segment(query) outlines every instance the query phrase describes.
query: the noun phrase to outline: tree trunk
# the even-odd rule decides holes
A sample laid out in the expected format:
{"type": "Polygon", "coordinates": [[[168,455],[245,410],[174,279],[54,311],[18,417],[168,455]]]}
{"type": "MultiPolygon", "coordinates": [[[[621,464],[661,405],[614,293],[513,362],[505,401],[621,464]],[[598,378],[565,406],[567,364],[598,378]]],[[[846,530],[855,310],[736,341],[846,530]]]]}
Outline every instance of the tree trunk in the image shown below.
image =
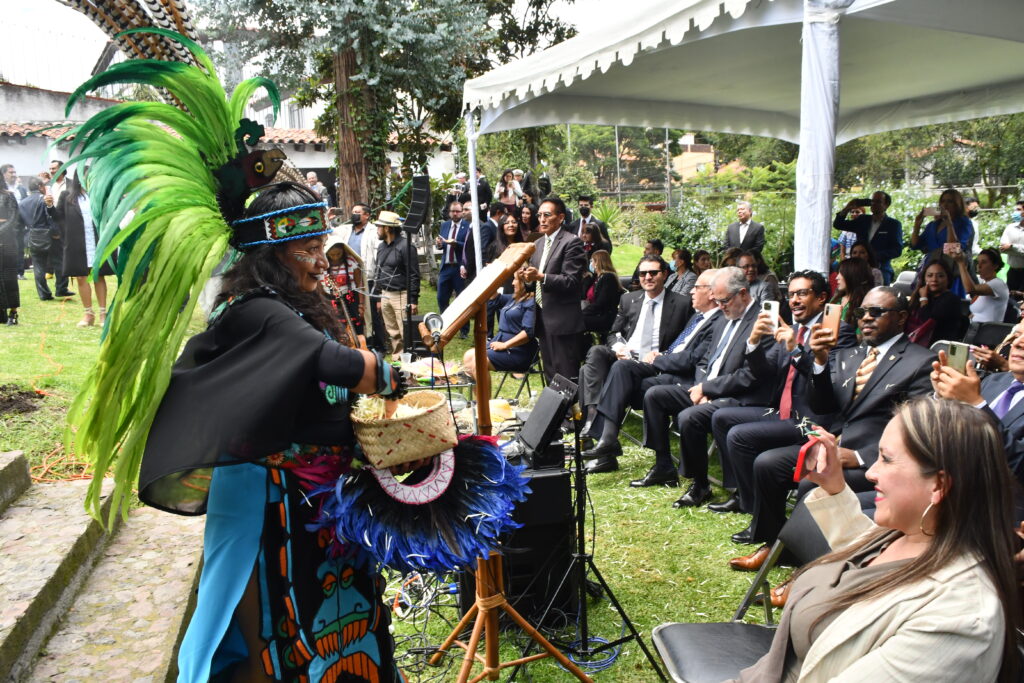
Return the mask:
{"type": "MultiPolygon", "coordinates": [[[[338,126],[337,139],[338,183],[338,205],[345,212],[357,203],[366,203],[370,202],[368,169],[362,146],[353,121],[353,83],[350,77],[356,73],[356,58],[354,50],[350,48],[335,53],[334,61],[336,99],[338,126]]],[[[365,107],[366,100],[362,85],[358,86],[361,98],[365,107]]]]}

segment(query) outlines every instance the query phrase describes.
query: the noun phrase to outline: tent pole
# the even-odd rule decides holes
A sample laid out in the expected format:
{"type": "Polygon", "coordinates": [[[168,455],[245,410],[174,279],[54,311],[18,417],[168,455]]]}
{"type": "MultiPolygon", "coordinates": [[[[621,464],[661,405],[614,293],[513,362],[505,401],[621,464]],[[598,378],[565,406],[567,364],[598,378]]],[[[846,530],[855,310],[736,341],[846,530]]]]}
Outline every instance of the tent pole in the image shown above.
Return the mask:
{"type": "Polygon", "coordinates": [[[666,166],[665,170],[666,174],[665,178],[666,194],[666,211],[671,209],[671,160],[669,138],[669,130],[667,126],[665,129],[665,152],[666,166]]]}
{"type": "Polygon", "coordinates": [[[475,263],[477,274],[483,269],[480,224],[480,215],[478,189],[478,180],[476,176],[477,163],[476,158],[477,134],[475,128],[475,123],[472,108],[465,115],[466,125],[467,151],[469,170],[468,176],[470,185],[469,186],[473,210],[471,216],[471,230],[473,238],[475,263]]]}
{"type": "Polygon", "coordinates": [[[620,163],[621,154],[620,149],[619,129],[618,125],[614,125],[615,139],[616,165],[616,176],[617,202],[621,208],[622,202],[621,168],[620,163]]]}
{"type": "Polygon", "coordinates": [[[796,213],[794,235],[794,266],[795,270],[810,269],[824,273],[828,272],[832,215],[833,179],[835,156],[836,125],[839,103],[839,19],[854,0],[804,0],[804,17],[802,34],[801,100],[800,117],[800,147],[796,176],[796,213]]]}

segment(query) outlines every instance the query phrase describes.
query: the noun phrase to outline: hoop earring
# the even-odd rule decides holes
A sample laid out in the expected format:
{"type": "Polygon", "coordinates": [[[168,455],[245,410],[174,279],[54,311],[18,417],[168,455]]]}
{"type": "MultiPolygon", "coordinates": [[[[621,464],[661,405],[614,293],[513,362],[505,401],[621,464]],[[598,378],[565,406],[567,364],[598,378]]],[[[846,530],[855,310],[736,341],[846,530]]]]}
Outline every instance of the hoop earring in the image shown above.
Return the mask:
{"type": "Polygon", "coordinates": [[[921,532],[924,536],[930,537],[934,536],[934,533],[929,533],[924,529],[923,524],[925,518],[932,508],[934,504],[929,503],[921,517],[919,524],[919,528],[921,532]]]}

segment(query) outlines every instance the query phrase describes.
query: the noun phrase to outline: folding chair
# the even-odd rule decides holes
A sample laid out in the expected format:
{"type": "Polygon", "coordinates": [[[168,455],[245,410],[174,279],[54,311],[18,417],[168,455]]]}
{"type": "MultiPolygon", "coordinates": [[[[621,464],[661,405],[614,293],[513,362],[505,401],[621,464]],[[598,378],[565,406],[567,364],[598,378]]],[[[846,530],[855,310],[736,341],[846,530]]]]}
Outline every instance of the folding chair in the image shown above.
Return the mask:
{"type": "MultiPolygon", "coordinates": [[[[533,397],[532,388],[529,382],[531,376],[536,375],[540,377],[541,381],[541,389],[545,384],[544,379],[542,362],[540,356],[539,347],[518,386],[512,401],[518,401],[523,390],[525,388],[531,400],[533,397]]],[[[502,376],[494,391],[493,398],[499,397],[501,391],[506,381],[513,373],[513,371],[505,371],[502,376]]]]}
{"type": "Polygon", "coordinates": [[[972,322],[969,327],[963,339],[964,343],[991,348],[997,347],[1013,329],[1014,325],[1010,323],[996,322],[972,322]]]}
{"type": "Polygon", "coordinates": [[[653,628],[652,640],[673,681],[680,683],[715,683],[737,677],[741,670],[754,664],[769,650],[775,631],[771,610],[770,589],[767,579],[768,572],[774,567],[784,547],[789,549],[802,565],[828,552],[830,548],[810,513],[803,504],[799,504],[781,531],[767,558],[758,572],[730,622],[710,623],[666,623],[653,628]],[[763,597],[767,625],[745,623],[742,620],[759,591],[763,597]]]}

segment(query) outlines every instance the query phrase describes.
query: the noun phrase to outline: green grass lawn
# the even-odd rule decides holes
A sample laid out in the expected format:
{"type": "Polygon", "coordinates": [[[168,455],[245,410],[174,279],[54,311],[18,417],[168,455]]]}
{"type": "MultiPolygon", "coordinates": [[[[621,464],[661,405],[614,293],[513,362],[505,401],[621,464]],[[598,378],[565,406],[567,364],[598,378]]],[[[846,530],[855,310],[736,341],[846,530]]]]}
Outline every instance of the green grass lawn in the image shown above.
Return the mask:
{"type": "MultiPolygon", "coordinates": [[[[597,565],[637,628],[648,638],[652,627],[666,621],[728,621],[753,575],[729,570],[727,559],[754,548],[732,544],[728,536],[744,527],[749,519],[746,515],[719,516],[703,508],[696,510],[673,510],[670,505],[682,492],[676,488],[630,489],[629,480],[642,476],[652,462],[646,451],[627,443],[619,472],[589,477],[594,537],[593,553],[597,565]]],[[[0,451],[23,449],[35,465],[60,448],[64,413],[97,354],[100,328],[76,328],[81,312],[80,300],[38,302],[30,279],[22,284],[21,324],[0,327],[0,385],[13,384],[43,393],[36,412],[0,415],[0,451]]],[[[613,667],[594,675],[598,680],[632,682],[657,680],[635,643],[629,643],[613,667]]],[[[618,637],[621,625],[607,601],[591,602],[591,634],[612,640],[618,637]]],[[[531,664],[523,681],[564,681],[572,678],[550,661],[531,664]]],[[[621,274],[630,274],[642,252],[635,246],[616,247],[614,257],[621,274]]],[[[442,621],[433,621],[426,643],[436,645],[447,631],[442,621]]],[[[421,310],[436,310],[436,294],[426,285],[421,296],[421,310]]],[[[502,656],[513,659],[517,635],[508,634],[503,641],[502,656]]],[[[458,359],[470,343],[455,339],[445,356],[458,359]]],[[[640,420],[630,418],[626,427],[639,435],[640,420]]],[[[395,626],[399,634],[408,633],[413,627],[400,621],[395,626]]],[[[410,680],[426,680],[438,675],[434,669],[410,680]]],[[[788,570],[774,570],[773,582],[778,583],[788,570]]],[[[757,607],[752,612],[752,621],[764,613],[757,607]]],[[[196,319],[194,329],[201,329],[203,321],[196,319]]],[[[455,680],[453,675],[435,680],[455,680]]]]}

